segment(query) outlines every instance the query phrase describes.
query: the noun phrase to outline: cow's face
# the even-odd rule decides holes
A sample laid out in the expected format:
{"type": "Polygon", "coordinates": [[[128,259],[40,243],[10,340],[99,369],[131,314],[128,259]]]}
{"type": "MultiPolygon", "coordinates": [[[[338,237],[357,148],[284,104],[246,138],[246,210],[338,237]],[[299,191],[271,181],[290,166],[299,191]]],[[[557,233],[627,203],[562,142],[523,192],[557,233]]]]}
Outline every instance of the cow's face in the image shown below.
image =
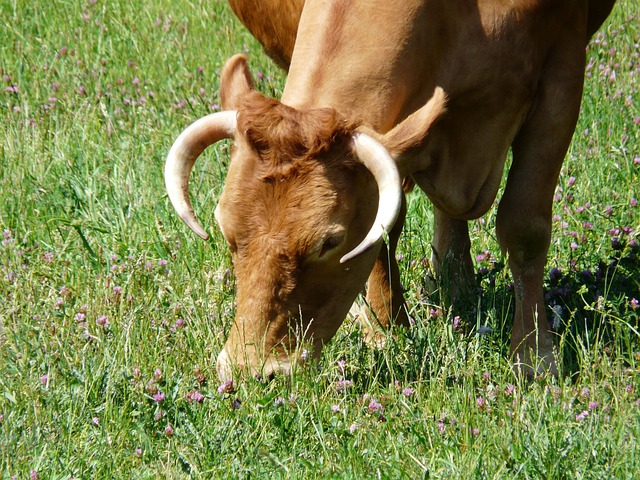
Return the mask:
{"type": "Polygon", "coordinates": [[[346,140],[338,140],[317,156],[296,159],[286,158],[276,150],[272,157],[268,152],[272,147],[267,143],[256,149],[255,139],[244,133],[243,109],[238,112],[238,131],[234,140],[234,149],[224,190],[215,212],[217,220],[232,254],[237,285],[236,316],[227,341],[218,361],[218,370],[222,379],[229,379],[235,366],[266,377],[276,370],[287,371],[302,352],[301,339],[308,340],[315,354],[319,353],[321,346],[333,336],[367,278],[377,254],[377,248],[372,248],[341,264],[341,259],[361,242],[371,227],[378,209],[378,191],[374,178],[364,167],[347,158],[351,155],[346,140]]]}
{"type": "Polygon", "coordinates": [[[333,336],[365,282],[379,251],[383,234],[394,225],[402,200],[401,182],[391,150],[396,158],[423,142],[429,127],[443,110],[444,94],[440,91],[429,103],[382,138],[373,132],[364,135],[332,109],[297,110],[254,92],[244,56],[235,56],[226,64],[221,80],[221,94],[224,112],[210,115],[195,122],[179,136],[169,153],[165,167],[165,178],[169,197],[181,218],[202,238],[209,238],[195,216],[189,200],[188,181],[193,163],[207,146],[225,137],[233,137],[234,145],[226,183],[215,213],[216,218],[232,254],[237,284],[236,316],[225,345],[218,359],[218,371],[222,380],[231,380],[235,368],[266,377],[277,371],[289,371],[293,362],[301,358],[305,344],[317,355],[323,344],[333,336]]]}

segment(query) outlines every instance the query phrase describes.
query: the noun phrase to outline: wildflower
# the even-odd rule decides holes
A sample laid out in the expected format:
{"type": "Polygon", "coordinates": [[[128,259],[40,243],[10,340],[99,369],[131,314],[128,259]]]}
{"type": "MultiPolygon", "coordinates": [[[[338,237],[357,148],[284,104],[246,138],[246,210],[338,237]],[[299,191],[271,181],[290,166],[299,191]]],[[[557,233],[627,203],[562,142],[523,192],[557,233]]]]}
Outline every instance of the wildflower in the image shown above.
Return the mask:
{"type": "Polygon", "coordinates": [[[637,205],[637,199],[635,198],[631,198],[630,203],[630,204],[632,207],[636,207],[637,205]]]}
{"type": "Polygon", "coordinates": [[[33,480],[37,480],[38,478],[38,474],[36,470],[31,470],[30,473],[30,479],[33,480]]]}
{"type": "Polygon", "coordinates": [[[639,306],[639,302],[636,298],[632,298],[629,303],[630,308],[635,311],[638,307],[639,306]]]}
{"type": "Polygon", "coordinates": [[[515,391],[515,387],[513,384],[509,384],[505,387],[505,391],[504,393],[506,397],[510,397],[514,392],[515,391]]]}
{"type": "Polygon", "coordinates": [[[134,365],[132,372],[133,377],[137,379],[141,379],[142,375],[140,370],[138,366],[136,365],[134,365]]]}
{"type": "Polygon", "coordinates": [[[175,328],[177,329],[183,327],[185,324],[185,320],[181,318],[178,318],[175,323],[175,328]]]}
{"type": "MultiPolygon", "coordinates": [[[[573,176],[571,176],[568,180],[567,184],[568,184],[569,187],[573,186],[575,184],[576,178],[573,176]]],[[[587,133],[585,134],[588,134],[588,130],[586,130],[587,133]]]]}
{"type": "Polygon", "coordinates": [[[589,415],[589,411],[585,410],[580,413],[576,415],[576,421],[582,421],[588,417],[589,415]]]}
{"type": "Polygon", "coordinates": [[[235,409],[239,409],[241,405],[242,402],[240,398],[235,398],[232,403],[232,408],[235,409]]]}
{"type": "Polygon", "coordinates": [[[174,434],[175,433],[173,427],[169,424],[167,424],[164,431],[166,436],[168,437],[172,437],[174,434]]]}
{"type": "Polygon", "coordinates": [[[49,381],[49,377],[48,374],[45,374],[41,376],[40,379],[41,384],[46,385],[47,385],[49,381]]]}
{"type": "Polygon", "coordinates": [[[204,397],[200,392],[196,391],[189,391],[185,396],[185,397],[189,402],[193,402],[200,403],[203,401],[204,397]]]}
{"type": "Polygon", "coordinates": [[[337,392],[341,392],[345,390],[353,385],[353,381],[351,380],[340,379],[337,383],[335,388],[337,392]]]}
{"type": "Polygon", "coordinates": [[[339,413],[340,411],[340,406],[336,404],[335,404],[331,406],[331,411],[334,413],[339,413]]]}
{"type": "Polygon", "coordinates": [[[6,229],[3,230],[3,235],[4,239],[10,239],[12,235],[10,230],[6,229]]]}
{"type": "Polygon", "coordinates": [[[167,265],[168,261],[164,259],[160,259],[158,262],[158,266],[162,267],[167,265]]]}
{"type": "Polygon", "coordinates": [[[355,431],[359,429],[359,425],[355,422],[351,424],[349,428],[349,433],[353,435],[355,431]]]}
{"type": "Polygon", "coordinates": [[[140,458],[141,456],[142,458],[142,452],[143,454],[141,447],[140,449],[139,447],[135,449],[135,453],[136,457],[140,458]]]}
{"type": "Polygon", "coordinates": [[[483,409],[486,407],[486,400],[481,396],[480,396],[476,398],[476,401],[478,408],[482,410],[483,409]]]}
{"type": "Polygon", "coordinates": [[[580,397],[585,400],[590,398],[590,391],[588,387],[583,387],[580,393],[580,397]]]}
{"type": "Polygon", "coordinates": [[[453,330],[457,330],[460,326],[460,324],[461,320],[459,316],[455,316],[453,319],[452,326],[453,330]]]}
{"type": "Polygon", "coordinates": [[[92,419],[92,423],[97,426],[99,426],[99,418],[97,417],[93,417],[92,419]]]}
{"type": "Polygon", "coordinates": [[[368,408],[369,412],[374,413],[382,412],[384,406],[375,400],[371,400],[368,406],[368,408]]]}
{"type": "Polygon", "coordinates": [[[408,387],[406,387],[406,388],[402,390],[403,395],[404,395],[408,397],[412,395],[413,395],[414,392],[412,388],[408,387]]]}
{"type": "Polygon", "coordinates": [[[62,297],[67,297],[71,295],[71,291],[69,289],[66,285],[64,285],[60,288],[59,293],[62,297]]]}
{"type": "Polygon", "coordinates": [[[113,293],[118,296],[122,294],[122,287],[118,286],[115,286],[113,289],[113,293]]]}
{"type": "Polygon", "coordinates": [[[440,433],[443,434],[445,431],[445,425],[443,420],[439,420],[437,423],[437,427],[440,433]]]}
{"type": "Polygon", "coordinates": [[[282,405],[285,403],[285,399],[282,397],[278,397],[274,399],[274,406],[278,407],[276,406],[282,405]]]}
{"type": "Polygon", "coordinates": [[[161,382],[163,379],[163,375],[160,369],[156,369],[154,372],[154,378],[156,382],[161,382]]]}
{"type": "Polygon", "coordinates": [[[227,380],[225,383],[221,384],[218,388],[218,392],[222,394],[225,393],[230,393],[234,392],[234,388],[232,380],[227,380]]]}
{"type": "Polygon", "coordinates": [[[475,428],[470,428],[470,433],[474,436],[478,436],[480,432],[479,429],[475,428]]]}
{"type": "Polygon", "coordinates": [[[589,410],[592,411],[598,408],[599,407],[599,403],[594,401],[590,401],[588,405],[589,410]]]}
{"type": "Polygon", "coordinates": [[[154,400],[155,401],[159,403],[165,400],[165,394],[162,392],[156,392],[152,397],[154,400]]]}
{"type": "Polygon", "coordinates": [[[105,329],[108,328],[109,324],[109,322],[107,319],[106,315],[102,315],[96,319],[96,324],[105,328],[105,329]]]}
{"type": "Polygon", "coordinates": [[[44,254],[44,260],[48,263],[52,263],[54,256],[55,255],[51,252],[48,252],[44,254]]]}
{"type": "Polygon", "coordinates": [[[337,362],[338,366],[340,369],[342,373],[344,373],[346,366],[346,361],[341,359],[337,362]]]}

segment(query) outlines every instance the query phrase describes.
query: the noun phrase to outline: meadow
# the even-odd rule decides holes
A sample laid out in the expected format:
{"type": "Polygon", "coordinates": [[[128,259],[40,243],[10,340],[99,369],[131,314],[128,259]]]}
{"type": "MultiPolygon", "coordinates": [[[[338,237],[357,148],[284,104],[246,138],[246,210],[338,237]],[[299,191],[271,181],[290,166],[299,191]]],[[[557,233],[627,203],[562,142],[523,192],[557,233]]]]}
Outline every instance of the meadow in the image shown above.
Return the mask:
{"type": "Polygon", "coordinates": [[[622,0],[589,47],[581,117],[557,187],[545,292],[558,339],[560,378],[543,375],[526,382],[514,376],[509,362],[508,341],[513,311],[510,276],[494,236],[495,209],[470,225],[479,286],[470,309],[455,315],[444,306],[437,291],[426,296],[432,220],[430,203],[416,190],[409,195],[409,213],[398,256],[414,326],[396,330],[382,348],[368,347],[358,324],[348,319],[316,363],[268,383],[249,378],[229,389],[219,384],[214,365],[234,315],[234,280],[230,256],[212,215],[224,181],[230,145],[209,149],[192,174],[191,199],[213,239],[204,243],[181,223],[166,197],[162,170],[167,151],[180,131],[195,119],[218,109],[218,74],[227,57],[246,51],[260,91],[278,98],[285,78],[222,1],[184,0],[137,2],[130,0],[46,1],[0,0],[0,461],[0,478],[36,479],[95,478],[636,478],[640,475],[640,206],[640,7],[635,0],[622,0]]]}

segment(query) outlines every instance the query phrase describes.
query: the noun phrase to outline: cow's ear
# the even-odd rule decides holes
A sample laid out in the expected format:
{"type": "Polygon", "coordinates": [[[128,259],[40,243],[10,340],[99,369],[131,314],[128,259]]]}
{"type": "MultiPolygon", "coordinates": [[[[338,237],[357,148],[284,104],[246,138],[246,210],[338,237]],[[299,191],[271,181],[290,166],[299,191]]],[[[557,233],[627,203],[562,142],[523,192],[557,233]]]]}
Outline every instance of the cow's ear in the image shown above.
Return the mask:
{"type": "Polygon", "coordinates": [[[389,151],[392,157],[399,162],[405,154],[410,155],[411,151],[424,145],[428,138],[429,131],[434,124],[446,111],[446,95],[444,91],[441,87],[436,87],[433,95],[429,101],[422,107],[416,111],[388,132],[382,136],[381,141],[389,151]]]}
{"type": "Polygon", "coordinates": [[[241,54],[237,54],[230,58],[226,63],[221,74],[220,85],[220,93],[222,108],[224,110],[237,110],[242,98],[254,89],[254,83],[247,64],[247,57],[241,54]]]}

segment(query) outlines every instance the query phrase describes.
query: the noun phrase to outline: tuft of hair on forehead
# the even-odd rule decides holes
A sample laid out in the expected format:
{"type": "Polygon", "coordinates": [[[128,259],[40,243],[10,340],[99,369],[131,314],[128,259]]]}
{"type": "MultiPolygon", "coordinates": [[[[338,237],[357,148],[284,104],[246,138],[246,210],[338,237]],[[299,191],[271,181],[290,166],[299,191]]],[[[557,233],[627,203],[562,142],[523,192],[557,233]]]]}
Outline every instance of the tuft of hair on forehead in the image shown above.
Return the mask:
{"type": "Polygon", "coordinates": [[[245,98],[239,109],[238,120],[238,129],[245,134],[251,145],[269,167],[277,170],[308,159],[319,157],[333,147],[343,145],[349,141],[357,125],[348,121],[333,109],[327,108],[300,111],[272,99],[267,98],[257,92],[251,92],[245,98]]]}

